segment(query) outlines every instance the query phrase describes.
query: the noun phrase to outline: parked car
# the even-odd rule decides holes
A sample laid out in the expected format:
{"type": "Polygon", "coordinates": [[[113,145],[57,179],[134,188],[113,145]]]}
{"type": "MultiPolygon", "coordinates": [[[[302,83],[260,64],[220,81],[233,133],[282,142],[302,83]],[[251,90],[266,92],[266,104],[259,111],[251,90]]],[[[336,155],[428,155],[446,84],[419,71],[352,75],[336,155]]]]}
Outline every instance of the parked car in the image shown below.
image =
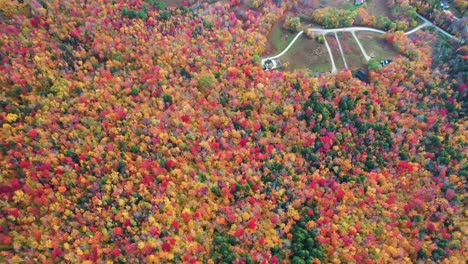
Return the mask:
{"type": "Polygon", "coordinates": [[[380,64],[382,67],[387,65],[393,61],[389,59],[384,59],[386,60],[382,60],[381,59],[380,64]]]}
{"type": "Polygon", "coordinates": [[[443,1],[441,1],[440,4],[440,8],[443,10],[448,10],[450,7],[451,6],[447,3],[449,2],[443,1]]]}

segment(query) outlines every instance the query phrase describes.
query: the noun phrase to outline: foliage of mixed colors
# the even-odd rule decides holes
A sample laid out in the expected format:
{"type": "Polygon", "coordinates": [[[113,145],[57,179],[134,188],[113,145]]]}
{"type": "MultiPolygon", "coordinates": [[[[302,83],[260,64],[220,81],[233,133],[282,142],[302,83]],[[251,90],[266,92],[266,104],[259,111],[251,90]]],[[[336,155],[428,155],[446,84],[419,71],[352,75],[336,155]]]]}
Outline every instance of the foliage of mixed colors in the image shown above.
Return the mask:
{"type": "MultiPolygon", "coordinates": [[[[197,11],[188,7],[170,8],[157,1],[97,0],[93,1],[31,0],[27,11],[15,12],[15,8],[2,11],[0,48],[0,125],[0,258],[2,262],[110,262],[257,263],[350,263],[426,262],[465,263],[467,256],[467,207],[466,182],[468,175],[466,106],[467,86],[453,74],[432,65],[432,35],[425,33],[412,40],[397,32],[385,37],[404,54],[385,67],[369,74],[370,83],[359,82],[348,70],[313,78],[305,72],[265,71],[251,59],[264,52],[267,32],[285,11],[278,1],[265,1],[258,10],[243,9],[241,1],[201,5],[197,11]]],[[[466,48],[459,47],[457,60],[466,63],[466,48]]]]}
{"type": "Polygon", "coordinates": [[[354,26],[367,26],[376,28],[387,31],[390,30],[404,30],[417,25],[417,14],[415,9],[407,3],[406,4],[398,3],[396,8],[391,10],[399,10],[395,16],[399,18],[397,21],[392,21],[389,17],[381,15],[377,16],[370,13],[367,9],[362,7],[358,8],[357,7],[350,9],[342,9],[330,7],[326,7],[315,9],[312,11],[311,15],[314,21],[319,24],[324,26],[326,28],[334,28],[354,26]]]}
{"type": "MultiPolygon", "coordinates": [[[[435,22],[435,24],[456,35],[466,38],[468,37],[468,33],[466,29],[468,22],[466,17],[455,18],[454,14],[441,9],[440,4],[445,1],[435,0],[410,0],[409,3],[420,13],[424,16],[435,22]]],[[[452,0],[452,5],[462,16],[466,13],[466,9],[468,6],[468,1],[452,0]]],[[[390,3],[397,7],[398,3],[399,2],[391,0],[390,3]]],[[[449,3],[446,0],[445,3],[449,3]]]]}

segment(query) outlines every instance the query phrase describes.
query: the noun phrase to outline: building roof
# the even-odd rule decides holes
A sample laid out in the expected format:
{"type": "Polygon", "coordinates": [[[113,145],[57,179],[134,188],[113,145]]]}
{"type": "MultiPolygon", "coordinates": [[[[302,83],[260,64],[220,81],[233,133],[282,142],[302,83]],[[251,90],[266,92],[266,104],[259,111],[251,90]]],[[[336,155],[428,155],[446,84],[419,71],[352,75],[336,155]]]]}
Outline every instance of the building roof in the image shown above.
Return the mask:
{"type": "Polygon", "coordinates": [[[363,71],[362,70],[358,70],[355,74],[355,77],[361,80],[361,81],[365,81],[367,78],[367,74],[363,71]]]}
{"type": "Polygon", "coordinates": [[[281,67],[282,65],[281,61],[278,59],[265,59],[267,60],[262,60],[262,63],[264,70],[270,70],[281,67]]]}

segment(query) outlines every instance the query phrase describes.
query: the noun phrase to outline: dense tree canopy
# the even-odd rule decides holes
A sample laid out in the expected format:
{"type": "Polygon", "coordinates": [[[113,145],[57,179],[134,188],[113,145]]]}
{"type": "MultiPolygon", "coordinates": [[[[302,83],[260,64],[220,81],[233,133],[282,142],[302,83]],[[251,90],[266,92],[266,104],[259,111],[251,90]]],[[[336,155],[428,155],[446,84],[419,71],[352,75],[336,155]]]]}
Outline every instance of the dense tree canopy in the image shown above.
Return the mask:
{"type": "Polygon", "coordinates": [[[0,49],[0,124],[0,261],[5,262],[74,262],[225,263],[318,263],[429,262],[462,263],[466,261],[467,229],[466,188],[467,168],[466,80],[456,67],[467,60],[467,46],[457,46],[455,58],[444,60],[445,69],[434,64],[435,36],[427,32],[411,39],[400,31],[388,33],[385,38],[403,54],[387,66],[370,72],[368,84],[358,81],[349,70],[313,77],[307,72],[264,71],[254,60],[264,52],[268,31],[283,15],[288,4],[280,1],[258,1],[259,7],[250,10],[241,0],[170,8],[158,1],[88,1],[27,1],[26,11],[15,6],[2,9],[0,49]]]}

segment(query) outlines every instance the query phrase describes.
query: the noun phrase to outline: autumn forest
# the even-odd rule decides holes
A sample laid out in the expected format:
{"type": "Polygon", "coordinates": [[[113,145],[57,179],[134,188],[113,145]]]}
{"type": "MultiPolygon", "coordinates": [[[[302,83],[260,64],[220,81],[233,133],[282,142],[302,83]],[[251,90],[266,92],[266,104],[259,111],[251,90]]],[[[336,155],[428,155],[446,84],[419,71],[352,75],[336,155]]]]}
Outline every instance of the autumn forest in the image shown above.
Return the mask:
{"type": "Polygon", "coordinates": [[[89,0],[0,0],[0,263],[286,263],[466,263],[468,258],[468,177],[467,62],[468,58],[466,1],[378,0],[225,0],[221,1],[89,0]]]}

